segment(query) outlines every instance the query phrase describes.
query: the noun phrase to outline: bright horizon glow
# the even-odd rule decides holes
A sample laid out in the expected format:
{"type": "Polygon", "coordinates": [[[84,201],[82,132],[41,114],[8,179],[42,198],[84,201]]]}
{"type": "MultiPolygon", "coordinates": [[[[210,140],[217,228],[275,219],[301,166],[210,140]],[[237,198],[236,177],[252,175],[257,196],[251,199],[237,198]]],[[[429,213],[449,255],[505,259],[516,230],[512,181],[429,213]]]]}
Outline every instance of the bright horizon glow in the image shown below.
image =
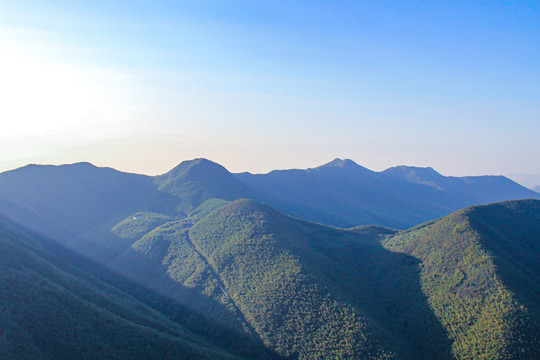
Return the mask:
{"type": "Polygon", "coordinates": [[[263,173],[275,169],[315,167],[336,158],[348,158],[377,172],[396,165],[429,166],[445,175],[524,174],[540,175],[540,51],[540,6],[534,2],[520,1],[479,5],[458,1],[450,5],[356,2],[280,2],[256,4],[239,1],[185,1],[82,2],[30,1],[0,4],[0,122],[0,172],[33,163],[58,164],[85,161],[126,171],[153,175],[166,172],[183,160],[204,157],[221,164],[233,172],[263,173]]]}

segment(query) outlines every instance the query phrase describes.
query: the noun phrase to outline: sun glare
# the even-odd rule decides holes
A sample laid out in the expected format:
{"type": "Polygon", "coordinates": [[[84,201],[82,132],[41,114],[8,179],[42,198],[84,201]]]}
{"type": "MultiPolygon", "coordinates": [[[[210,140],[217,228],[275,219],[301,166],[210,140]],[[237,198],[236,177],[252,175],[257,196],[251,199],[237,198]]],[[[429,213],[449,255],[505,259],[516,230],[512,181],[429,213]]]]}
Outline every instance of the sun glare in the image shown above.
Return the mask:
{"type": "MultiPolygon", "coordinates": [[[[103,83],[104,75],[92,69],[77,68],[69,65],[50,62],[24,54],[11,51],[0,51],[0,96],[3,100],[3,105],[0,109],[0,117],[2,121],[2,129],[0,137],[7,138],[24,136],[29,137],[37,135],[46,136],[52,136],[62,133],[75,133],[82,129],[96,131],[100,125],[105,125],[113,120],[111,112],[114,112],[114,101],[119,99],[112,88],[103,83]]],[[[114,123],[118,122],[118,118],[114,118],[114,123]]]]}

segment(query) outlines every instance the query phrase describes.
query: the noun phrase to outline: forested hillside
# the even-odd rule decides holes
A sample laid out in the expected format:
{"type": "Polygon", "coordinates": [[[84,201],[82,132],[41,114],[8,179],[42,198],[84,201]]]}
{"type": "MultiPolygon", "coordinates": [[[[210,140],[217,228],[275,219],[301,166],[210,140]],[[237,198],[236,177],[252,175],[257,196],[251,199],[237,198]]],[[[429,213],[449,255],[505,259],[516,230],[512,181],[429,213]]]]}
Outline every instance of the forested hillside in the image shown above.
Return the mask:
{"type": "Polygon", "coordinates": [[[452,344],[452,352],[457,359],[532,359],[540,356],[540,319],[538,309],[540,296],[539,265],[540,217],[540,201],[525,200],[486,205],[464,209],[448,216],[395,235],[385,241],[385,248],[414,256],[420,261],[420,279],[422,288],[434,313],[447,331],[452,344]]]}
{"type": "MultiPolygon", "coordinates": [[[[201,159],[182,163],[170,173],[154,178],[97,168],[85,163],[59,167],[31,166],[0,175],[1,244],[2,308],[6,325],[0,343],[4,356],[43,359],[69,358],[80,342],[82,358],[156,357],[277,359],[531,359],[539,357],[540,271],[540,200],[520,200],[470,207],[403,231],[377,225],[363,225],[342,229],[291,217],[261,202],[236,198],[261,196],[218,164],[201,159]],[[145,344],[141,350],[131,349],[134,342],[145,344]],[[35,230],[54,239],[36,235],[35,230]],[[28,230],[12,220],[20,221],[28,230]]],[[[348,161],[335,161],[321,168],[276,174],[274,199],[285,207],[298,199],[298,209],[326,208],[336,218],[354,216],[354,207],[377,223],[392,216],[434,216],[433,208],[442,211],[445,197],[472,193],[485,194],[516,185],[502,178],[473,179],[444,177],[430,169],[400,168],[377,174],[348,161]],[[416,209],[412,215],[403,210],[402,205],[416,209]],[[429,193],[436,200],[426,202],[429,193]]]]}
{"type": "MultiPolygon", "coordinates": [[[[250,345],[249,338],[232,337],[230,343],[223,346],[232,350],[226,350],[211,343],[223,343],[222,339],[211,338],[212,331],[202,330],[218,326],[194,313],[191,317],[199,318],[199,325],[190,324],[197,332],[192,331],[122,291],[98,279],[46,250],[47,240],[5,219],[0,217],[0,321],[2,325],[0,333],[0,357],[4,359],[178,359],[246,359],[265,358],[264,352],[255,345],[250,345]]],[[[186,320],[186,310],[181,310],[186,320]]],[[[214,332],[222,336],[227,333],[214,332]]]]}

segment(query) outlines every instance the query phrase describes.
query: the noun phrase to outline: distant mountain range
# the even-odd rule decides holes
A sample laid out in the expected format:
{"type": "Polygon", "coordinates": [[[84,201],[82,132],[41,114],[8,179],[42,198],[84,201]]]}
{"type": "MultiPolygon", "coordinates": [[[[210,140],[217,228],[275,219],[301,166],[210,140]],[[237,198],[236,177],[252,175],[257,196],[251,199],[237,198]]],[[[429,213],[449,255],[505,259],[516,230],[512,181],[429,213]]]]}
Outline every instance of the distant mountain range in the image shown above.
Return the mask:
{"type": "Polygon", "coordinates": [[[374,172],[360,166],[350,160],[335,160],[318,168],[303,170],[278,170],[265,174],[232,174],[220,165],[204,159],[183,162],[168,173],[155,177],[124,173],[108,168],[98,168],[88,163],[57,166],[30,165],[0,174],[0,213],[53,237],[73,237],[109,221],[122,218],[136,211],[157,211],[168,215],[180,213],[185,217],[207,200],[216,199],[228,201],[240,198],[254,199],[266,203],[287,214],[320,223],[341,227],[374,224],[403,229],[439,217],[468,206],[506,200],[529,198],[540,198],[540,194],[524,187],[502,176],[456,177],[444,177],[432,169],[400,166],[380,172],[374,172]],[[56,219],[62,219],[59,225],[56,219]]]}
{"type": "Polygon", "coordinates": [[[220,165],[204,159],[184,162],[166,174],[155,177],[125,173],[84,163],[59,166],[32,165],[0,174],[0,319],[0,357],[12,359],[190,358],[241,359],[529,359],[540,358],[540,200],[540,195],[501,176],[446,178],[430,168],[398,167],[381,172],[370,171],[349,160],[336,160],[315,169],[274,171],[265,175],[232,174],[220,165]],[[528,197],[532,199],[507,201],[458,209],[473,204],[528,197]]]}
{"type": "Polygon", "coordinates": [[[329,163],[313,169],[301,170],[281,170],[259,175],[244,173],[235,176],[259,194],[258,200],[265,202],[288,214],[313,221],[340,227],[349,227],[362,224],[375,224],[404,229],[447,214],[468,206],[512,199],[540,198],[538,194],[502,176],[444,177],[431,168],[424,168],[401,166],[391,168],[381,172],[373,172],[349,160],[337,159],[329,163]]]}

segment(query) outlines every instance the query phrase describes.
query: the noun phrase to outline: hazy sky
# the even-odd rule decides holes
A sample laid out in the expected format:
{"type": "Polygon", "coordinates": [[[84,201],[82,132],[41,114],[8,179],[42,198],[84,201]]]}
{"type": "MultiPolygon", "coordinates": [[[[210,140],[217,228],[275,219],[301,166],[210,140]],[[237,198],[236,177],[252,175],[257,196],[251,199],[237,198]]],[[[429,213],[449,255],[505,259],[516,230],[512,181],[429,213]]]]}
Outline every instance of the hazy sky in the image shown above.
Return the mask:
{"type": "Polygon", "coordinates": [[[0,172],[30,163],[68,163],[84,161],[132,172],[156,174],[165,172],[183,160],[204,156],[234,171],[265,172],[275,168],[312,167],[339,157],[348,158],[377,171],[400,164],[432,167],[446,175],[506,174],[540,174],[540,3],[536,1],[221,1],[0,1],[0,172]]]}

